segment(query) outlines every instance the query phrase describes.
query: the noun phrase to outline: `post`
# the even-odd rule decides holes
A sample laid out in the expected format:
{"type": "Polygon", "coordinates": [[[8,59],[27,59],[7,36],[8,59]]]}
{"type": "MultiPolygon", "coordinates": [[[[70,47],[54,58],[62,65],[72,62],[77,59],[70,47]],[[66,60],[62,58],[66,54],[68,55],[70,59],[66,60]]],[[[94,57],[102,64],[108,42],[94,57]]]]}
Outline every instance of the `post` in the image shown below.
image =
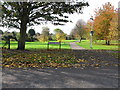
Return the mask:
{"type": "Polygon", "coordinates": [[[92,48],[92,34],[90,34],[90,48],[92,48]]]}
{"type": "Polygon", "coordinates": [[[49,41],[47,45],[47,50],[49,50],[49,41]]]}
{"type": "Polygon", "coordinates": [[[61,49],[61,40],[59,44],[59,49],[61,49]]]}
{"type": "Polygon", "coordinates": [[[93,15],[90,19],[92,20],[92,24],[90,34],[90,48],[92,48],[92,37],[94,32],[93,29],[93,15]]]}
{"type": "Polygon", "coordinates": [[[8,49],[10,49],[10,38],[8,41],[8,49]]]}

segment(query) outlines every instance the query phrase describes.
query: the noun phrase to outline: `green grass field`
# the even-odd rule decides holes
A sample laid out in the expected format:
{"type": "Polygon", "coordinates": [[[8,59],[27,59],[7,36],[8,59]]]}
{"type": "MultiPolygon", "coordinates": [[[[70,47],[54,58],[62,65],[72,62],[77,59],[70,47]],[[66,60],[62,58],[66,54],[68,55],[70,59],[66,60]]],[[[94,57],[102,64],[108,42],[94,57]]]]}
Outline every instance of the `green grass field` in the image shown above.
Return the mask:
{"type": "MultiPolygon", "coordinates": [[[[93,42],[92,46],[94,47],[92,49],[99,49],[108,50],[118,50],[118,45],[115,45],[119,43],[117,41],[113,41],[112,40],[111,45],[105,45],[105,41],[104,40],[100,40],[100,41],[95,42],[97,43],[93,42]]],[[[90,49],[90,41],[88,40],[82,40],[81,43],[75,43],[78,45],[84,48],[89,49],[90,49]]]]}
{"type": "MultiPolygon", "coordinates": [[[[97,43],[93,42],[93,48],[92,49],[96,49],[111,50],[118,50],[118,45],[115,45],[119,43],[117,41],[113,41],[112,40],[111,45],[105,45],[105,41],[103,40],[98,40],[100,41],[95,42],[97,43]]],[[[26,42],[25,48],[28,49],[47,49],[47,46],[48,42],[41,42],[38,41],[34,42],[26,42]]],[[[76,40],[64,40],[63,42],[62,40],[61,49],[71,49],[69,43],[71,42],[78,41],[76,40]]],[[[90,46],[90,41],[88,40],[82,40],[81,43],[76,42],[78,43],[75,44],[82,46],[81,47],[88,49],[91,49],[90,46]]],[[[15,41],[11,41],[11,45],[10,48],[12,49],[16,49],[17,47],[17,42],[15,41]]],[[[50,44],[49,47],[51,49],[59,49],[59,45],[57,44],[50,44]]],[[[0,46],[1,48],[3,43],[4,45],[5,41],[4,41],[3,40],[1,44],[0,42],[0,46]]],[[[52,42],[57,42],[55,41],[49,41],[52,42]]]]}
{"type": "MultiPolygon", "coordinates": [[[[25,48],[28,49],[47,49],[47,46],[48,42],[41,42],[38,41],[34,42],[26,42],[25,48]]],[[[62,43],[61,44],[61,49],[70,49],[70,47],[69,43],[64,43],[66,42],[62,43]]],[[[18,42],[15,41],[11,41],[11,45],[10,48],[12,49],[16,49],[17,47],[18,42]]],[[[59,49],[59,45],[57,44],[50,44],[49,47],[49,49],[59,49]]],[[[1,45],[0,43],[0,47],[2,47],[2,45],[6,42],[4,41],[3,40],[1,45]]],[[[57,41],[53,41],[51,42],[55,42],[57,41]]],[[[6,45],[6,47],[7,47],[7,46],[6,45]]]]}
{"type": "Polygon", "coordinates": [[[67,43],[71,42],[79,41],[77,40],[64,40],[61,42],[67,42],[65,43],[69,42],[67,43]]]}

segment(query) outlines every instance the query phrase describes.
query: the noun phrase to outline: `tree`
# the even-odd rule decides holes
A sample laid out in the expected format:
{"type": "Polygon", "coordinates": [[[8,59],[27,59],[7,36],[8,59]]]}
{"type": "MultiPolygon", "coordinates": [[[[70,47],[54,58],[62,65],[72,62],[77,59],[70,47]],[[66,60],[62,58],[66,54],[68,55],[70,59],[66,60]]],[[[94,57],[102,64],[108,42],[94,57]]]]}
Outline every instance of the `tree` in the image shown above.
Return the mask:
{"type": "Polygon", "coordinates": [[[17,32],[13,31],[12,34],[12,38],[16,40],[17,41],[18,41],[17,36],[17,32]]]}
{"type": "Polygon", "coordinates": [[[2,10],[2,3],[0,1],[0,20],[1,22],[1,17],[3,13],[2,10]]]}
{"type": "Polygon", "coordinates": [[[34,41],[33,35],[34,37],[35,33],[35,30],[34,29],[30,29],[28,32],[28,37],[30,37],[30,41],[34,41]]]}
{"type": "Polygon", "coordinates": [[[54,30],[55,35],[57,33],[64,33],[61,29],[57,28],[55,29],[54,30]]]}
{"type": "Polygon", "coordinates": [[[74,37],[78,38],[80,41],[79,41],[80,43],[85,33],[85,26],[86,26],[85,22],[81,19],[79,20],[78,20],[74,28],[75,29],[72,29],[71,33],[72,33],[74,37]]]}
{"type": "Polygon", "coordinates": [[[74,29],[72,29],[70,33],[70,36],[71,40],[75,40],[76,38],[74,35],[74,29]]]}
{"type": "Polygon", "coordinates": [[[1,30],[0,29],[0,34],[4,34],[5,33],[1,30]]]}
{"type": "Polygon", "coordinates": [[[66,34],[64,33],[56,33],[56,40],[60,42],[63,40],[66,40],[66,34]]]}
{"type": "Polygon", "coordinates": [[[42,30],[42,32],[40,36],[38,36],[38,40],[41,41],[43,41],[44,42],[49,40],[49,28],[47,27],[43,27],[42,30]]]}
{"type": "Polygon", "coordinates": [[[89,39],[90,39],[90,34],[92,23],[90,20],[88,20],[86,26],[86,30],[85,28],[86,32],[86,38],[89,39]]]}
{"type": "Polygon", "coordinates": [[[118,40],[118,34],[119,36],[118,27],[118,13],[117,10],[114,14],[112,19],[110,23],[109,32],[109,36],[108,34],[107,38],[109,41],[114,40],[118,40]]]}
{"type": "Polygon", "coordinates": [[[75,4],[71,3],[59,2],[4,2],[2,5],[2,9],[3,13],[2,18],[2,26],[5,26],[19,29],[20,31],[20,37],[18,43],[18,49],[23,50],[25,49],[25,39],[26,31],[28,26],[32,26],[36,24],[41,24],[41,23],[49,21],[53,23],[51,24],[57,25],[61,25],[65,24],[61,22],[66,22],[70,21],[66,18],[68,18],[68,16],[65,16],[64,13],[72,14],[76,12],[81,13],[82,7],[87,6],[88,6],[88,3],[86,2],[79,2],[75,4]]]}
{"type": "Polygon", "coordinates": [[[93,26],[94,22],[93,21],[95,20],[88,20],[86,25],[85,32],[86,39],[89,39],[90,41],[90,32],[93,31],[94,31],[94,33],[92,37],[92,42],[95,42],[95,44],[98,39],[99,41],[99,39],[96,34],[95,30],[92,29],[94,29],[93,26]]]}
{"type": "Polygon", "coordinates": [[[49,32],[50,32],[48,27],[43,27],[42,30],[42,34],[47,35],[45,36],[49,36],[49,32]]]}
{"type": "Polygon", "coordinates": [[[94,25],[94,30],[97,38],[106,40],[106,44],[109,45],[110,43],[110,39],[108,37],[110,33],[110,23],[114,16],[115,11],[114,13],[114,7],[108,2],[107,4],[106,2],[104,6],[103,4],[103,7],[95,11],[96,15],[95,14],[94,25]]]}
{"type": "Polygon", "coordinates": [[[37,38],[39,41],[44,42],[48,41],[49,38],[42,34],[43,35],[38,36],[37,38]]]}
{"type": "Polygon", "coordinates": [[[4,34],[5,34],[3,37],[4,40],[6,41],[4,45],[3,44],[3,48],[7,45],[8,45],[8,49],[10,49],[10,39],[15,39],[17,42],[16,33],[14,32],[11,33],[6,31],[4,34]]]}
{"type": "Polygon", "coordinates": [[[54,30],[55,34],[56,40],[61,42],[61,41],[66,39],[66,34],[60,29],[58,28],[54,30]]]}
{"type": "Polygon", "coordinates": [[[55,40],[54,35],[55,34],[51,33],[49,35],[49,40],[55,40]]]}
{"type": "Polygon", "coordinates": [[[30,29],[28,32],[28,33],[30,36],[34,36],[35,34],[35,30],[34,29],[30,29]]]}

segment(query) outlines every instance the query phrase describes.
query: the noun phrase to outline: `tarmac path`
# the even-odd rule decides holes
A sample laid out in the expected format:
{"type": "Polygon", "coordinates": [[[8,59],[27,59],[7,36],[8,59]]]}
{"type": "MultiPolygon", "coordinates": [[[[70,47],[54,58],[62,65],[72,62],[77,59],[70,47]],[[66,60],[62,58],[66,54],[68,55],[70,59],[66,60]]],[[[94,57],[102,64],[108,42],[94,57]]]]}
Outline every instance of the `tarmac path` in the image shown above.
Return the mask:
{"type": "Polygon", "coordinates": [[[3,74],[3,88],[118,88],[118,72],[117,68],[113,67],[115,68],[89,68],[85,69],[77,68],[64,68],[52,69],[53,68],[45,69],[31,69],[27,70],[23,69],[10,69],[4,68],[3,71],[2,76],[3,74]]]}

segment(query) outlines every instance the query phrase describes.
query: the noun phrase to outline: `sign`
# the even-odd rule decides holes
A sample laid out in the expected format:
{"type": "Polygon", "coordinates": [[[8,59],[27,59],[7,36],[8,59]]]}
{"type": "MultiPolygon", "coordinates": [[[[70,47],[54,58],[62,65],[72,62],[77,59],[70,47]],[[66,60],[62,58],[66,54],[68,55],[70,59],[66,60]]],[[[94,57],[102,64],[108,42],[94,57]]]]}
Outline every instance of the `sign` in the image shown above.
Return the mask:
{"type": "Polygon", "coordinates": [[[49,49],[49,44],[59,44],[59,49],[61,49],[61,42],[48,42],[47,49],[49,49]]]}
{"type": "Polygon", "coordinates": [[[94,32],[95,31],[90,31],[90,35],[93,36],[94,32]]]}

